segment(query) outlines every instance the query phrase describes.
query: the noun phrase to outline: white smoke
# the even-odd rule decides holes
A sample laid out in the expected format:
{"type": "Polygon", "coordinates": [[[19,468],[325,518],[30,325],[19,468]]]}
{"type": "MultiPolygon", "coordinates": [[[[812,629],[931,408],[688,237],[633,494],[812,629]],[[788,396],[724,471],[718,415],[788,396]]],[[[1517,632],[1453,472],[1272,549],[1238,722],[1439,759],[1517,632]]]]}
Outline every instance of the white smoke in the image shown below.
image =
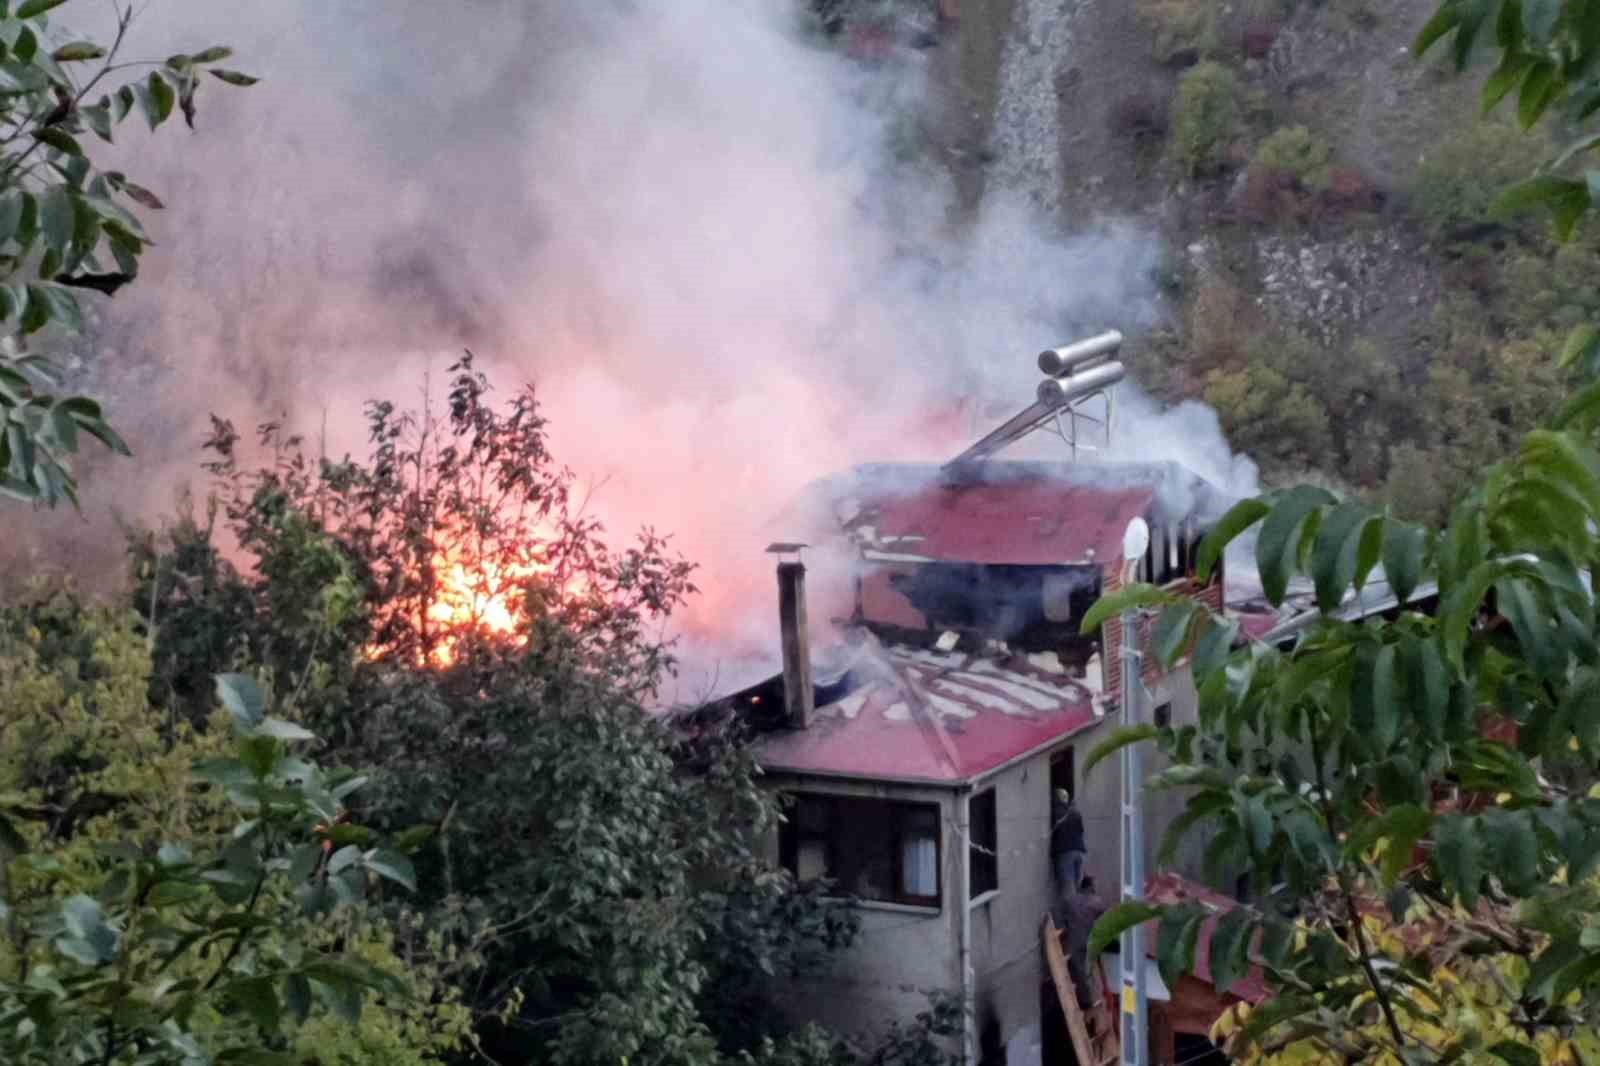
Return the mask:
{"type": "MultiPolygon", "coordinates": [[[[1024,174],[991,186],[974,218],[958,213],[948,175],[905,149],[931,110],[925,54],[908,49],[869,69],[815,39],[792,0],[662,0],[652,3],[481,0],[444,6],[413,0],[296,0],[242,7],[189,0],[155,0],[129,47],[156,56],[227,41],[262,85],[244,92],[209,83],[201,95],[200,133],[134,137],[117,162],[169,199],[141,285],[106,309],[113,341],[95,365],[147,473],[137,493],[119,495],[102,479],[87,494],[146,511],[167,506],[177,478],[192,475],[205,415],[213,410],[244,425],[283,412],[311,433],[326,427],[332,451],[362,450],[361,400],[375,396],[414,401],[426,366],[437,370],[469,344],[503,389],[536,381],[551,419],[557,457],[600,486],[590,506],[618,537],[643,523],[674,532],[707,594],[683,619],[690,651],[730,673],[775,653],[774,594],[763,524],[815,478],[865,461],[945,459],[989,426],[959,412],[1016,409],[1032,400],[1037,350],[1107,328],[1135,330],[1157,314],[1148,279],[1158,242],[1129,224],[1041,216],[1024,174]],[[162,371],[154,377],[123,373],[155,355],[162,371]]],[[[1125,394],[1115,455],[1182,461],[1227,490],[1253,490],[1253,470],[1238,465],[1207,410],[1166,411],[1125,394]]]]}

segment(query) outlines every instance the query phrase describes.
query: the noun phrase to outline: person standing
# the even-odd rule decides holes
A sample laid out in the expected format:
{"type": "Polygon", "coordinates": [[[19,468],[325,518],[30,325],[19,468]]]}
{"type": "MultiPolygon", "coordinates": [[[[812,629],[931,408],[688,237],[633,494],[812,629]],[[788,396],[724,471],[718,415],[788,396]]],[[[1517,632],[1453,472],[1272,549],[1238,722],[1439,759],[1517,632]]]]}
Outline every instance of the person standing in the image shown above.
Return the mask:
{"type": "Polygon", "coordinates": [[[1079,886],[1066,892],[1061,902],[1062,920],[1061,925],[1064,935],[1064,945],[1069,975],[1074,984],[1080,1007],[1087,1008],[1093,1002],[1096,982],[1092,980],[1087,961],[1087,948],[1090,934],[1095,924],[1108,908],[1098,895],[1093,877],[1084,877],[1079,886]]]}
{"type": "Polygon", "coordinates": [[[1076,894],[1082,881],[1086,855],[1086,841],[1083,819],[1072,795],[1057,791],[1051,836],[1051,850],[1059,891],[1065,894],[1076,894]]]}

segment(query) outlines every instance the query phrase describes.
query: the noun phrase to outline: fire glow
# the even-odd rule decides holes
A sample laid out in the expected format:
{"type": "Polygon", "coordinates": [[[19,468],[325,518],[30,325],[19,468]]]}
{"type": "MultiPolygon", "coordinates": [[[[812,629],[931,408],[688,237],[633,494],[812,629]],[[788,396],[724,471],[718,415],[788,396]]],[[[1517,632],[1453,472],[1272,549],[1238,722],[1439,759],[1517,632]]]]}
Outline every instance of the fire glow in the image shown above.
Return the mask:
{"type": "Polygon", "coordinates": [[[520,647],[526,645],[525,612],[516,601],[519,589],[526,581],[548,571],[549,566],[481,563],[474,567],[442,557],[435,562],[438,594],[426,612],[429,622],[439,625],[444,635],[433,647],[431,653],[434,665],[449,666],[459,658],[459,646],[464,637],[475,632],[487,634],[520,647]]]}

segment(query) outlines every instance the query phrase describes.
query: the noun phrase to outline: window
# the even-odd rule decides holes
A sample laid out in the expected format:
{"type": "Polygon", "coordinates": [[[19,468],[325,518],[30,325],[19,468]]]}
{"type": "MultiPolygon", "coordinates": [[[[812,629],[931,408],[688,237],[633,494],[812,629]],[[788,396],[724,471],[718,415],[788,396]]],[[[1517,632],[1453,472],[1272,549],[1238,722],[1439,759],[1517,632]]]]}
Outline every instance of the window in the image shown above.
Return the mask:
{"type": "Polygon", "coordinates": [[[874,799],[801,793],[792,795],[793,805],[779,834],[782,863],[802,882],[825,876],[833,880],[840,893],[868,900],[938,907],[941,893],[941,856],[939,814],[937,806],[874,799]]]}
{"type": "Polygon", "coordinates": [[[996,790],[992,788],[969,799],[969,900],[998,889],[998,852],[996,790]]]}

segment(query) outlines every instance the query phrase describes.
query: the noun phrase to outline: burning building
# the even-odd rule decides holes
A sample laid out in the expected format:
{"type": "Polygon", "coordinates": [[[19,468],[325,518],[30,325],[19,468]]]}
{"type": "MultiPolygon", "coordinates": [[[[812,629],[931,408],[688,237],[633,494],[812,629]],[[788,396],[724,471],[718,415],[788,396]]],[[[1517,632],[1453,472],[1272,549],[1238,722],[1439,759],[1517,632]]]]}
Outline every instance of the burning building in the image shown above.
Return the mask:
{"type": "MultiPolygon", "coordinates": [[[[1042,1012],[1053,999],[1040,950],[1039,923],[1054,898],[1050,842],[1057,790],[1071,794],[1086,823],[1087,872],[1108,888],[1118,882],[1120,797],[1114,773],[1080,780],[1078,762],[1120,719],[1119,625],[1085,636],[1080,621],[1097,598],[1126,580],[1151,581],[1223,609],[1224,575],[1199,584],[1192,573],[1197,544],[1230,501],[1181,465],[999,460],[993,454],[1039,429],[1055,429],[1076,455],[1081,424],[1108,424],[1121,365],[1109,360],[1120,338],[1112,334],[1040,357],[1046,376],[1035,403],[944,466],[882,464],[857,467],[812,487],[793,539],[768,549],[791,558],[777,565],[783,672],[705,705],[691,715],[700,721],[738,719],[756,734],[756,751],[771,784],[791,798],[786,823],[770,844],[773,856],[802,880],[826,876],[862,908],[862,936],[824,975],[795,982],[787,993],[791,1012],[848,1031],[875,1028],[925,1009],[930,991],[957,993],[969,1004],[965,1058],[1037,1064],[1044,1053],[1042,1012]],[[843,608],[821,625],[807,615],[804,550],[851,559],[843,608]],[[1142,560],[1123,561],[1123,532],[1141,518],[1152,532],[1142,560]]],[[[1162,674],[1147,656],[1144,678],[1158,720],[1194,718],[1197,698],[1186,665],[1162,674]]],[[[1152,829],[1178,813],[1153,804],[1152,829]]]]}

